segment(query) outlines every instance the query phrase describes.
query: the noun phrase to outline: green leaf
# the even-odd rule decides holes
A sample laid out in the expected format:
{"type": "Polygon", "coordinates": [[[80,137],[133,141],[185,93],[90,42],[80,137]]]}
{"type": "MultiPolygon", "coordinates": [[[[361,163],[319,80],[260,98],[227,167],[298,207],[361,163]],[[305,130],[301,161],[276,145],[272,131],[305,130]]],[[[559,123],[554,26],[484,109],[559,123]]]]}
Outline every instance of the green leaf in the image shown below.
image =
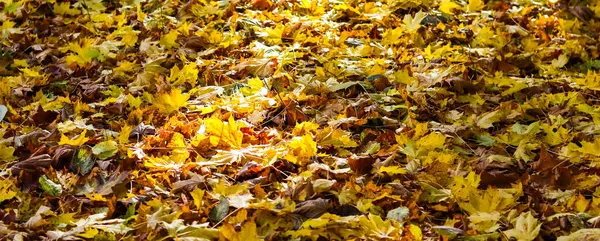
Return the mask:
{"type": "Polygon", "coordinates": [[[57,183],[54,182],[49,179],[48,179],[46,175],[42,175],[38,180],[43,190],[50,195],[54,196],[58,196],[62,194],[62,188],[61,184],[57,183]]]}
{"type": "Polygon", "coordinates": [[[451,240],[455,240],[453,239],[460,235],[464,235],[466,233],[461,229],[460,229],[448,226],[434,226],[432,227],[434,231],[434,232],[440,235],[446,236],[451,240]]]}
{"type": "Polygon", "coordinates": [[[359,84],[359,82],[357,81],[348,81],[350,82],[345,82],[337,84],[335,84],[331,86],[329,86],[330,91],[335,92],[339,90],[345,89],[354,85],[359,84]]]}
{"type": "Polygon", "coordinates": [[[422,195],[421,195],[419,199],[422,200],[426,201],[430,203],[435,203],[440,202],[449,198],[451,195],[449,190],[441,190],[434,187],[428,184],[423,182],[419,182],[419,184],[424,191],[422,195]]]}
{"type": "Polygon", "coordinates": [[[2,121],[8,111],[8,108],[4,105],[0,105],[0,121],[2,121]]]}
{"type": "Polygon", "coordinates": [[[519,135],[536,134],[540,132],[540,128],[539,121],[532,123],[526,127],[523,125],[522,125],[519,123],[514,124],[511,129],[512,131],[513,132],[519,134],[519,135]]]}
{"type": "Polygon", "coordinates": [[[105,141],[97,144],[92,148],[92,152],[96,155],[101,159],[103,160],[111,157],[115,155],[118,151],[118,145],[115,141],[109,140],[110,141],[105,141]]]}
{"type": "Polygon", "coordinates": [[[478,135],[477,137],[476,135],[476,140],[479,145],[481,145],[489,147],[495,146],[496,142],[494,138],[492,136],[486,135],[478,135]]]}
{"type": "Polygon", "coordinates": [[[398,208],[391,210],[388,212],[386,218],[389,220],[394,220],[398,222],[399,223],[404,223],[404,222],[409,215],[409,208],[405,207],[398,207],[398,208]]]}
{"type": "MultiPolygon", "coordinates": [[[[23,1],[14,2],[13,0],[7,0],[6,2],[5,0],[4,12],[11,13],[15,13],[16,10],[22,6],[23,2],[23,1]]],[[[0,119],[1,121],[1,117],[0,119]]]]}
{"type": "Polygon", "coordinates": [[[92,154],[89,149],[85,148],[82,148],[78,149],[69,167],[73,172],[78,173],[85,175],[89,173],[93,167],[95,163],[92,154]]]}
{"type": "Polygon", "coordinates": [[[220,201],[213,207],[209,213],[209,216],[210,220],[216,223],[220,222],[222,220],[226,217],[229,212],[229,201],[223,196],[221,196],[220,201]]]}

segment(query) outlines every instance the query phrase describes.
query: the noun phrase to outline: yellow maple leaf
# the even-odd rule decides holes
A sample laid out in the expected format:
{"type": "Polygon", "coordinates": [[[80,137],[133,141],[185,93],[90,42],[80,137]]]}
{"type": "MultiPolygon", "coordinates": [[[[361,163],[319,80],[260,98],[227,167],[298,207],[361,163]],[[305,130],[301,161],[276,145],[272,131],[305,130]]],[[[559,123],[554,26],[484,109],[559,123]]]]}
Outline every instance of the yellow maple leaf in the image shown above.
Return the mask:
{"type": "Polygon", "coordinates": [[[63,145],[80,146],[86,143],[89,139],[90,138],[85,137],[87,130],[84,129],[82,133],[77,138],[73,139],[68,138],[68,137],[63,134],[62,134],[59,143],[58,141],[58,145],[63,145]]]}
{"type": "Polygon", "coordinates": [[[391,220],[383,220],[380,216],[369,213],[368,216],[360,216],[359,221],[361,228],[365,231],[365,235],[371,239],[399,239],[400,234],[400,230],[393,225],[391,220]]]}
{"type": "Polygon", "coordinates": [[[451,163],[455,160],[458,155],[456,153],[450,152],[446,152],[428,151],[426,156],[422,161],[422,165],[427,165],[434,162],[434,161],[438,161],[442,163],[451,163]]]}
{"type": "Polygon", "coordinates": [[[424,134],[428,132],[428,123],[426,122],[418,122],[415,124],[413,138],[419,138],[423,136],[424,134]]]}
{"type": "Polygon", "coordinates": [[[70,3],[68,2],[63,2],[61,3],[54,3],[53,8],[54,9],[53,12],[58,15],[68,15],[73,16],[78,15],[82,12],[80,10],[76,9],[72,9],[70,3]]]}
{"type": "Polygon", "coordinates": [[[396,28],[394,29],[387,29],[383,34],[381,44],[386,46],[391,45],[400,44],[403,40],[402,36],[405,29],[401,28],[396,28]]]}
{"type": "Polygon", "coordinates": [[[475,230],[487,233],[491,233],[496,231],[499,227],[498,222],[501,217],[501,213],[496,211],[492,212],[480,212],[472,213],[468,218],[470,222],[468,227],[475,230]]]}
{"type": "Polygon", "coordinates": [[[530,212],[525,213],[521,213],[518,218],[517,218],[513,229],[508,230],[504,232],[508,237],[514,237],[518,240],[529,241],[536,239],[540,231],[542,224],[538,222],[538,221],[530,212]]]}
{"type": "Polygon", "coordinates": [[[570,141],[573,137],[570,133],[569,129],[567,129],[561,126],[557,125],[551,125],[544,123],[540,125],[544,132],[544,136],[542,136],[542,141],[552,146],[555,146],[570,141]]]}
{"type": "Polygon", "coordinates": [[[223,224],[223,226],[219,229],[222,237],[226,240],[235,241],[258,241],[258,237],[256,225],[253,221],[247,221],[242,224],[238,232],[235,227],[231,224],[227,222],[223,224]]]}
{"type": "Polygon", "coordinates": [[[321,131],[317,133],[317,138],[319,141],[319,145],[324,146],[347,147],[345,148],[351,147],[355,147],[359,144],[351,139],[351,133],[344,131],[340,129],[331,129],[331,127],[326,127],[321,131]]]}
{"type": "Polygon", "coordinates": [[[185,107],[190,96],[189,94],[183,94],[180,89],[174,89],[169,93],[164,93],[156,95],[155,105],[161,112],[167,115],[179,110],[180,108],[185,107]]]}
{"type": "Polygon", "coordinates": [[[33,69],[28,68],[26,67],[27,68],[22,68],[20,69],[23,73],[25,77],[33,78],[40,77],[44,77],[45,75],[44,73],[40,74],[40,70],[39,68],[33,69]]]}
{"type": "Polygon", "coordinates": [[[459,176],[455,176],[453,182],[452,186],[450,188],[454,197],[458,200],[467,200],[471,192],[476,191],[479,184],[481,180],[480,176],[474,172],[470,172],[466,177],[459,176]]]}
{"type": "Polygon", "coordinates": [[[179,67],[175,65],[170,71],[170,76],[166,79],[173,85],[182,85],[188,82],[191,86],[195,86],[197,83],[198,75],[199,71],[195,62],[191,62],[183,66],[181,70],[179,67]]]}
{"type": "Polygon", "coordinates": [[[310,134],[306,134],[301,137],[297,137],[293,138],[291,142],[289,143],[288,147],[291,151],[284,157],[290,162],[297,163],[299,158],[308,158],[313,156],[317,154],[317,143],[313,139],[313,138],[310,134]]]}
{"type": "Polygon", "coordinates": [[[118,63],[118,67],[114,68],[113,67],[113,72],[116,77],[125,78],[129,77],[131,75],[127,74],[136,71],[137,69],[138,71],[139,65],[134,62],[126,61],[121,61],[119,62],[118,63]]]}
{"type": "Polygon", "coordinates": [[[308,121],[308,122],[297,123],[292,131],[292,134],[296,136],[302,135],[306,133],[309,133],[319,128],[319,124],[312,122],[308,121]]]}
{"type": "Polygon", "coordinates": [[[423,239],[423,235],[422,231],[419,227],[419,226],[412,224],[410,224],[408,229],[410,233],[414,238],[413,240],[417,240],[418,241],[423,239]]]}
{"type": "Polygon", "coordinates": [[[12,161],[16,159],[18,159],[17,158],[13,156],[15,149],[14,147],[10,147],[3,145],[5,144],[0,144],[0,160],[5,161],[12,161]]]}
{"type": "Polygon", "coordinates": [[[175,132],[167,146],[167,147],[172,148],[173,148],[171,152],[171,159],[179,163],[184,163],[190,155],[190,154],[186,148],[187,147],[185,141],[184,137],[181,133],[175,132]]]}
{"type": "Polygon", "coordinates": [[[127,102],[130,108],[131,107],[133,109],[138,109],[141,105],[143,101],[142,98],[138,97],[134,97],[133,95],[129,94],[127,94],[127,102]]]}
{"type": "Polygon", "coordinates": [[[513,185],[513,188],[499,189],[489,187],[487,190],[480,190],[476,189],[468,192],[468,199],[464,201],[458,201],[459,206],[464,210],[470,214],[474,214],[482,212],[484,213],[503,212],[508,210],[516,205],[519,197],[523,195],[521,183],[513,185]]]}
{"type": "Polygon", "coordinates": [[[179,47],[179,44],[174,41],[176,41],[178,36],[179,36],[179,32],[176,30],[171,30],[170,32],[164,35],[160,38],[160,44],[164,46],[167,50],[172,48],[175,47],[179,47]]]}
{"type": "Polygon", "coordinates": [[[128,125],[126,125],[122,127],[120,132],[119,135],[118,140],[119,144],[125,144],[129,143],[129,136],[133,129],[133,127],[128,125]]]}
{"type": "Polygon", "coordinates": [[[177,170],[181,169],[184,165],[185,163],[182,161],[177,160],[173,160],[170,156],[150,157],[149,156],[145,158],[144,157],[144,161],[143,165],[153,170],[153,171],[168,170],[177,170]]]}
{"type": "Polygon", "coordinates": [[[23,59],[13,59],[13,63],[12,66],[17,67],[28,67],[29,65],[27,64],[27,60],[23,59]]]}
{"type": "Polygon", "coordinates": [[[9,20],[3,20],[3,24],[1,25],[0,26],[0,32],[3,39],[8,38],[10,35],[15,34],[21,33],[23,32],[21,28],[13,28],[16,24],[16,23],[9,20]]]}
{"type": "Polygon", "coordinates": [[[277,24],[275,27],[271,28],[264,28],[262,33],[261,31],[260,33],[261,37],[263,37],[267,43],[268,43],[272,45],[277,45],[282,44],[282,38],[285,27],[283,24],[277,24]]]}
{"type": "Polygon", "coordinates": [[[16,194],[14,183],[11,180],[7,179],[0,179],[0,202],[14,198],[16,194]]]}
{"type": "Polygon", "coordinates": [[[142,8],[141,4],[139,1],[136,5],[137,20],[142,23],[144,22],[146,15],[143,11],[142,8]]]}
{"type": "Polygon", "coordinates": [[[407,172],[407,170],[401,167],[397,166],[383,166],[385,167],[381,167],[378,172],[381,173],[387,173],[391,175],[402,174],[406,174],[407,172]]]}
{"type": "Polygon", "coordinates": [[[467,8],[467,12],[471,13],[475,12],[480,11],[484,8],[484,2],[481,0],[469,0],[468,3],[467,8]]]}
{"type": "Polygon", "coordinates": [[[67,47],[60,49],[64,52],[69,51],[75,52],[66,56],[65,60],[68,66],[79,66],[83,67],[85,66],[89,66],[93,60],[93,59],[97,59],[101,58],[101,53],[98,49],[93,46],[95,39],[89,38],[85,38],[77,42],[69,43],[67,47]]]}
{"type": "Polygon", "coordinates": [[[500,110],[496,110],[494,111],[485,113],[485,114],[479,116],[476,124],[481,128],[487,129],[488,128],[493,127],[494,122],[499,122],[503,116],[503,114],[500,110]]]}
{"type": "Polygon", "coordinates": [[[85,238],[90,239],[94,238],[99,232],[99,230],[95,228],[87,228],[86,231],[81,233],[77,234],[77,236],[85,238]]]}
{"type": "Polygon", "coordinates": [[[568,201],[566,206],[575,211],[581,213],[585,213],[585,212],[588,208],[590,201],[591,200],[586,199],[583,195],[579,194],[578,195],[572,196],[568,201]]]}
{"type": "Polygon", "coordinates": [[[577,83],[581,88],[586,89],[596,90],[600,90],[600,74],[599,74],[592,70],[588,71],[586,77],[584,78],[579,78],[575,79],[575,83],[577,83]]]}
{"type": "Polygon", "coordinates": [[[453,10],[457,9],[461,10],[462,8],[461,6],[457,4],[452,0],[442,0],[442,1],[439,6],[439,10],[444,13],[449,14],[453,14],[453,10]]]}
{"type": "Polygon", "coordinates": [[[432,52],[432,46],[430,45],[427,46],[424,51],[425,53],[425,58],[429,60],[437,58],[443,58],[446,53],[450,53],[453,49],[453,46],[452,48],[451,43],[449,43],[445,45],[436,49],[436,50],[432,52]]]}
{"type": "Polygon", "coordinates": [[[429,150],[437,148],[442,148],[444,145],[446,138],[444,135],[439,133],[434,132],[420,138],[416,143],[419,149],[423,148],[429,150]]]}
{"type": "Polygon", "coordinates": [[[578,149],[581,153],[596,156],[600,156],[600,138],[595,138],[593,142],[583,141],[581,143],[581,148],[578,149]]]}
{"type": "Polygon", "coordinates": [[[210,29],[211,30],[206,30],[202,32],[199,33],[200,37],[202,37],[208,40],[208,42],[212,44],[216,44],[220,43],[223,39],[223,34],[222,32],[210,29]]]}
{"type": "Polygon", "coordinates": [[[200,210],[202,206],[202,200],[205,193],[205,191],[199,188],[197,188],[190,192],[191,197],[192,196],[194,204],[195,205],[197,210],[200,210]]]}
{"type": "Polygon", "coordinates": [[[210,139],[211,145],[216,146],[220,144],[225,144],[235,148],[241,148],[242,144],[243,133],[238,130],[245,125],[241,124],[238,126],[232,115],[230,116],[227,123],[224,122],[217,118],[211,118],[204,120],[207,132],[211,134],[210,139]]]}
{"type": "Polygon", "coordinates": [[[91,201],[107,201],[107,200],[103,195],[96,193],[85,193],[85,196],[91,201]]]}
{"type": "Polygon", "coordinates": [[[267,94],[267,89],[265,88],[263,80],[257,77],[248,80],[248,86],[241,88],[240,91],[244,96],[250,96],[259,93],[263,95],[267,94]]]}

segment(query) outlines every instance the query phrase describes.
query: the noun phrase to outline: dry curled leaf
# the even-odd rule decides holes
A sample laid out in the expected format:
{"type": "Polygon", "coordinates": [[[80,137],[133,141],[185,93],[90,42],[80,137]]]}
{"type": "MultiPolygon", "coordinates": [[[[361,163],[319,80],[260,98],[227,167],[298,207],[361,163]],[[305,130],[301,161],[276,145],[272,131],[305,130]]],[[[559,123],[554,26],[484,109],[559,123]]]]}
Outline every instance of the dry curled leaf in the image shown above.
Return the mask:
{"type": "Polygon", "coordinates": [[[37,170],[41,168],[46,168],[50,166],[53,161],[53,159],[47,154],[44,154],[40,155],[32,156],[25,160],[14,163],[10,168],[18,173],[18,171],[24,170],[27,171],[33,171],[37,170]]]}
{"type": "Polygon", "coordinates": [[[316,218],[322,215],[327,211],[329,203],[329,200],[321,198],[319,198],[312,200],[308,200],[297,204],[295,209],[293,211],[294,214],[296,214],[300,215],[305,218],[316,218]]]}
{"type": "Polygon", "coordinates": [[[591,9],[586,6],[580,5],[576,5],[578,6],[570,7],[568,8],[569,12],[570,12],[578,18],[583,21],[589,21],[593,18],[595,14],[591,9]]]}

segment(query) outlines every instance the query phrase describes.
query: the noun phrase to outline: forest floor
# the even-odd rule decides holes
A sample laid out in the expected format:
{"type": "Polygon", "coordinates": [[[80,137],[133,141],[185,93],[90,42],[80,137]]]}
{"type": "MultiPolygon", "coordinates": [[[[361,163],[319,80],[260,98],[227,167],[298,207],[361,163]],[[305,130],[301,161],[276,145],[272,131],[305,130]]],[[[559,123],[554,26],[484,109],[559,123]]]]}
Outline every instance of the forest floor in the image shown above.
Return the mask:
{"type": "Polygon", "coordinates": [[[381,1],[341,0],[164,1],[158,0],[103,1],[99,0],[54,1],[0,0],[0,220],[0,238],[19,240],[469,240],[600,240],[600,191],[600,101],[599,2],[512,1],[396,0],[381,1]]]}

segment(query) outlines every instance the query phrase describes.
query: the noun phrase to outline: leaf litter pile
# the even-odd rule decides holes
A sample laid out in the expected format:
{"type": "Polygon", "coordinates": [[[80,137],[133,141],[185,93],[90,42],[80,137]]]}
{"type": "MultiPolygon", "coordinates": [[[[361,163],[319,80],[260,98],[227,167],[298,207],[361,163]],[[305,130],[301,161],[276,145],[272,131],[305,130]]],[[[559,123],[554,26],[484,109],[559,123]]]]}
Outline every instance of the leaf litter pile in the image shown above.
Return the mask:
{"type": "Polygon", "coordinates": [[[0,238],[13,240],[533,240],[600,240],[600,180],[600,117],[599,2],[443,0],[335,1],[322,0],[182,1],[108,1],[94,0],[56,1],[0,0],[1,40],[0,59],[0,166],[0,238]]]}

